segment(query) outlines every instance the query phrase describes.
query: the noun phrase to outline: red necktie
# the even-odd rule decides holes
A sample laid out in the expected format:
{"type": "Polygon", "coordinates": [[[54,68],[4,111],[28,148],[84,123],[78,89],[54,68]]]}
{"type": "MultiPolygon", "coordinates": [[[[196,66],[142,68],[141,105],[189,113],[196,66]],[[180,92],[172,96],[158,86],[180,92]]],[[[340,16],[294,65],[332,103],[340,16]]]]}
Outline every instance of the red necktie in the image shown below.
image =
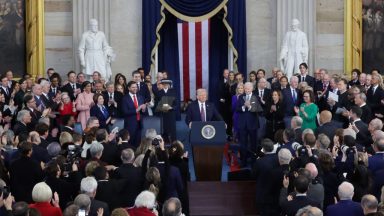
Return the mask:
{"type": "Polygon", "coordinates": [[[204,106],[205,105],[201,104],[200,115],[201,113],[201,121],[205,122],[206,121],[205,117],[205,113],[204,106]]]}
{"type": "MultiPolygon", "coordinates": [[[[135,95],[133,95],[135,109],[138,109],[138,102],[135,95]]],[[[137,121],[141,120],[140,119],[140,113],[138,112],[137,111],[136,116],[137,121]]]]}

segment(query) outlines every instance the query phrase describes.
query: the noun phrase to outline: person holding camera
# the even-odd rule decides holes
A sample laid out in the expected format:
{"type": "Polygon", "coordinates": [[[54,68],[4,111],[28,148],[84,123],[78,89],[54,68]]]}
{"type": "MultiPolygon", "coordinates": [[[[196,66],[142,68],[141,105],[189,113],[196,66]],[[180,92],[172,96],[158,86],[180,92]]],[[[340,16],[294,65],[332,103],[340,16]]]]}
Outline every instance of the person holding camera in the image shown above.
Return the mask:
{"type": "Polygon", "coordinates": [[[64,170],[62,170],[56,160],[53,160],[46,165],[45,172],[46,177],[45,182],[51,189],[59,194],[59,205],[62,210],[64,210],[68,203],[74,199],[77,194],[78,190],[81,180],[81,174],[78,170],[78,167],[76,163],[69,164],[71,170],[65,171],[67,176],[68,177],[63,177],[64,170]]]}

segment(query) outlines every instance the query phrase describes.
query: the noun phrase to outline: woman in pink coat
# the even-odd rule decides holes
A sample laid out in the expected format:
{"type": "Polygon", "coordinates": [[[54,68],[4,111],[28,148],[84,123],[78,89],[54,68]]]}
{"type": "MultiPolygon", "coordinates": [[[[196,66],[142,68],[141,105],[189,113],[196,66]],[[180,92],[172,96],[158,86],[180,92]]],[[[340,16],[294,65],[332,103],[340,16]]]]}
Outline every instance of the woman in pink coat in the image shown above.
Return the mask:
{"type": "Polygon", "coordinates": [[[94,105],[93,96],[94,95],[91,91],[92,87],[91,83],[89,81],[85,81],[82,85],[83,89],[83,92],[79,94],[76,100],[76,110],[79,111],[78,116],[77,122],[81,123],[83,129],[85,129],[87,120],[90,116],[90,110],[93,105],[94,105]]]}

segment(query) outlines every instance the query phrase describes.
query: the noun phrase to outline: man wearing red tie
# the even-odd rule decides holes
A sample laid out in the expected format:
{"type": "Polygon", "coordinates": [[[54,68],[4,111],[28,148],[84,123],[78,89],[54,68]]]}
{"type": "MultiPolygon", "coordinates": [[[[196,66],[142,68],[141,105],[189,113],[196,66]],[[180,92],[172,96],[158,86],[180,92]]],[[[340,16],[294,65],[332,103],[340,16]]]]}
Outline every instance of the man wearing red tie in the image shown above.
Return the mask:
{"type": "Polygon", "coordinates": [[[207,101],[207,91],[204,89],[198,89],[196,92],[196,96],[197,100],[191,103],[188,107],[185,121],[188,126],[191,127],[191,122],[194,121],[223,121],[223,119],[213,104],[207,101]]]}
{"type": "Polygon", "coordinates": [[[132,142],[132,145],[137,146],[139,145],[141,139],[142,119],[142,113],[144,113],[146,109],[146,104],[144,103],[144,99],[141,95],[137,94],[138,89],[137,85],[134,81],[130,81],[127,86],[128,87],[129,93],[124,96],[122,102],[122,110],[124,118],[124,128],[128,130],[130,134],[132,142]]]}

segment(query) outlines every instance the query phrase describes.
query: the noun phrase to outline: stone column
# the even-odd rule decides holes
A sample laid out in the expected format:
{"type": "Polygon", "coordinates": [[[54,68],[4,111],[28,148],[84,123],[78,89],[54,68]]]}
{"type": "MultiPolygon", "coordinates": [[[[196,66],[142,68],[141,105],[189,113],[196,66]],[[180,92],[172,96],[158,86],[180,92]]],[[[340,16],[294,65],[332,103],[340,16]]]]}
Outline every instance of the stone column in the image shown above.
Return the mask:
{"type": "Polygon", "coordinates": [[[279,61],[281,46],[285,34],[289,29],[291,25],[291,20],[296,18],[301,22],[300,29],[307,34],[309,49],[308,63],[309,69],[310,74],[313,74],[315,62],[316,31],[316,0],[277,0],[277,59],[279,63],[279,61]]]}
{"type": "Polygon", "coordinates": [[[74,65],[74,69],[76,72],[80,72],[80,62],[78,54],[78,47],[81,36],[84,31],[88,30],[89,24],[90,19],[94,18],[98,20],[99,30],[104,32],[108,42],[110,45],[110,8],[111,0],[73,0],[72,4],[73,10],[73,47],[74,65]]]}

